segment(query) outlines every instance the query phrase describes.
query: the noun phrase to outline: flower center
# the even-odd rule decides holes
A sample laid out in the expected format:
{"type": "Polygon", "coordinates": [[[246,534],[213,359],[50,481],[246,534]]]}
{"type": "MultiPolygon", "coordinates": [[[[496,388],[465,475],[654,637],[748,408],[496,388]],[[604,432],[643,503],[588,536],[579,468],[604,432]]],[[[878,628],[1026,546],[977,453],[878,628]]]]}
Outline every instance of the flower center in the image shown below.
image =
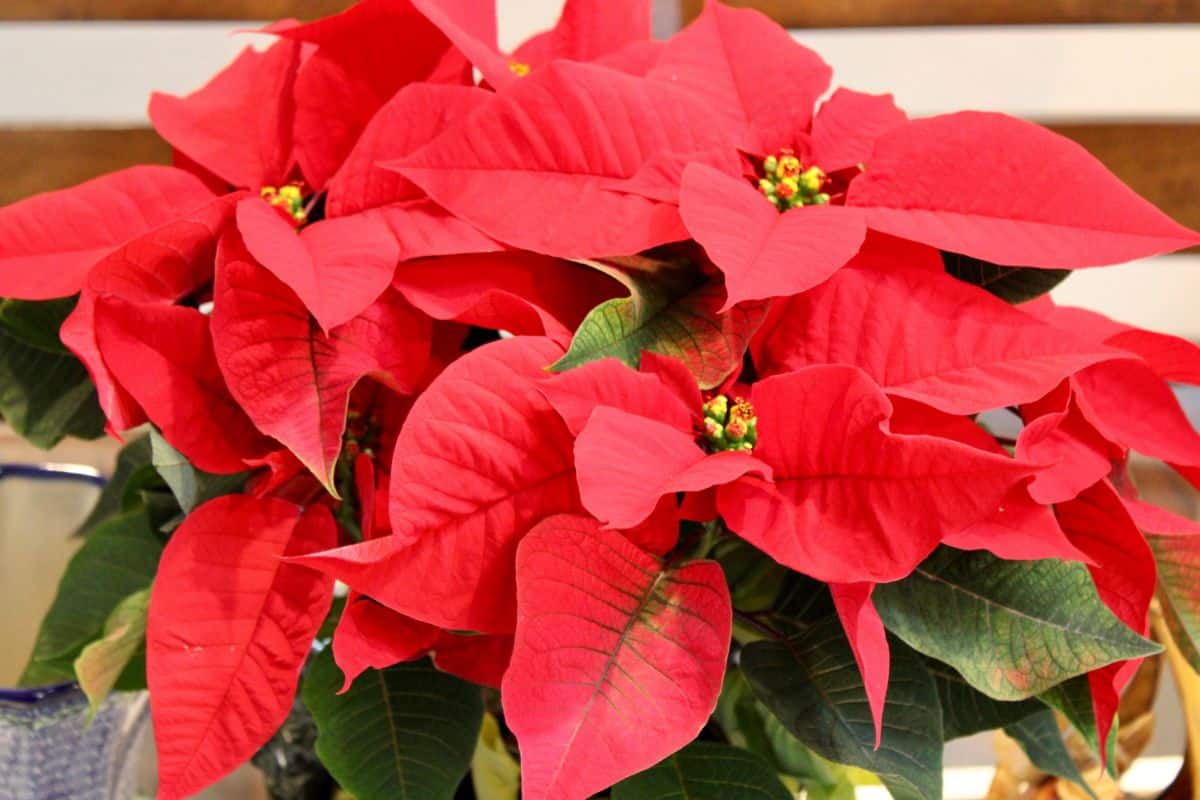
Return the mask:
{"type": "Polygon", "coordinates": [[[279,187],[267,186],[262,188],[260,193],[263,199],[278,209],[298,227],[307,221],[307,212],[305,208],[301,184],[293,183],[279,187]]]}
{"type": "Polygon", "coordinates": [[[730,451],[752,451],[757,441],[757,417],[751,403],[739,397],[735,397],[731,403],[727,395],[717,395],[703,405],[703,434],[705,443],[711,452],[730,451]]]}
{"type": "Polygon", "coordinates": [[[509,70],[518,77],[524,77],[530,73],[531,69],[530,65],[528,64],[516,61],[511,61],[508,65],[509,70]]]}
{"type": "Polygon", "coordinates": [[[828,191],[829,179],[825,172],[816,166],[805,167],[791,150],[783,150],[779,154],[770,156],[765,159],[762,167],[764,175],[758,182],[759,189],[770,202],[782,211],[806,205],[826,205],[831,201],[828,191]]]}

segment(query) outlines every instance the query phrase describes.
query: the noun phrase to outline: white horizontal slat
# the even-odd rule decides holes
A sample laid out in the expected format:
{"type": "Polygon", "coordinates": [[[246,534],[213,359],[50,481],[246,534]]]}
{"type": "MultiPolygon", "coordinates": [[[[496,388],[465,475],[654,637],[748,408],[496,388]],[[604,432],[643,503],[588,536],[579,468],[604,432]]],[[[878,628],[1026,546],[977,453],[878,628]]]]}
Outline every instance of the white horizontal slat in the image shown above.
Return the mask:
{"type": "Polygon", "coordinates": [[[920,116],[967,108],[998,111],[1050,121],[1084,118],[1111,119],[1171,119],[1200,117],[1200,24],[1164,26],[1041,26],[796,31],[795,38],[816,50],[835,68],[835,83],[864,91],[894,93],[900,105],[920,116]]]}
{"type": "MultiPolygon", "coordinates": [[[[1176,119],[1200,117],[1200,25],[994,28],[802,31],[796,36],[822,53],[837,71],[837,83],[869,91],[892,91],[913,114],[932,114],[971,106],[1045,119],[1088,118],[1176,119]]],[[[128,124],[143,121],[146,95],[152,90],[185,91],[200,84],[243,45],[244,37],[230,38],[230,31],[252,24],[206,23],[0,23],[0,124],[128,124]]],[[[501,39],[509,45],[554,21],[561,0],[503,5],[501,39]]]]}
{"type": "Polygon", "coordinates": [[[1200,255],[1180,255],[1145,260],[1115,267],[1077,270],[1051,294],[1058,303],[1094,309],[1118,320],[1149,329],[1200,340],[1200,255]]]}

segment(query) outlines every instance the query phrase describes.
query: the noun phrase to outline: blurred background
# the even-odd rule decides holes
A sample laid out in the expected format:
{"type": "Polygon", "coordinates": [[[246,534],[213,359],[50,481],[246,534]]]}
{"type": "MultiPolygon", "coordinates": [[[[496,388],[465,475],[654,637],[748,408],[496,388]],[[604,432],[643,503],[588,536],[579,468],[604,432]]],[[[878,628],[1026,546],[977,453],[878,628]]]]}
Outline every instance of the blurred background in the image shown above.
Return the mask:
{"type": "MultiPolygon", "coordinates": [[[[756,7],[790,28],[835,67],[835,84],[870,92],[891,92],[912,117],[969,108],[1007,112],[1042,122],[1083,144],[1131,186],[1186,225],[1200,230],[1200,0],[734,0],[732,4],[756,7]]],[[[0,205],[137,163],[170,163],[170,149],[149,129],[145,109],[151,90],[185,93],[201,85],[256,36],[236,33],[282,17],[310,19],[343,9],[350,0],[0,0],[0,205]]],[[[1200,340],[1200,252],[1192,251],[1117,268],[1079,271],[1053,293],[1060,303],[1086,306],[1131,323],[1200,340]]],[[[86,511],[86,504],[57,503],[64,518],[39,524],[45,538],[27,536],[28,516],[2,496],[4,523],[0,530],[0,638],[22,664],[32,632],[15,628],[40,618],[56,587],[50,572],[61,569],[73,547],[65,537],[86,511]],[[39,583],[5,570],[5,563],[20,563],[19,547],[43,548],[61,541],[39,583]]],[[[1128,788],[1149,791],[1166,784],[1178,766],[1184,738],[1174,692],[1164,685],[1151,755],[1159,757],[1157,775],[1152,768],[1128,788]]],[[[947,784],[947,797],[982,797],[996,759],[989,736],[953,744],[948,760],[960,778],[947,784]]],[[[501,45],[509,47],[555,22],[563,0],[501,0],[501,45]]],[[[1139,480],[1148,498],[1194,516],[1196,501],[1169,473],[1142,468],[1139,480]]],[[[698,13],[703,0],[655,0],[655,32],[667,36],[698,13]]],[[[110,469],[114,443],[66,444],[50,459],[110,469]]],[[[46,460],[46,456],[28,451],[0,430],[0,461],[46,460]]],[[[252,776],[244,774],[210,796],[230,798],[258,797],[252,776]]],[[[1200,421],[1200,397],[1183,397],[1194,421],[1200,421]]],[[[0,673],[0,687],[16,677],[0,673]]]]}

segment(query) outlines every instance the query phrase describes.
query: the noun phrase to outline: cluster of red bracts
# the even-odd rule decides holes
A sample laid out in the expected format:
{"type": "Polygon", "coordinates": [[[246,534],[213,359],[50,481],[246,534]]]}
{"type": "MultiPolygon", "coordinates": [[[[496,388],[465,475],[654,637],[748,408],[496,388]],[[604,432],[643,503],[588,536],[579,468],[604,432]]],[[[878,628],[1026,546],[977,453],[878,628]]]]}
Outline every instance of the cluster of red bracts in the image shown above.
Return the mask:
{"type": "MultiPolygon", "coordinates": [[[[1166,461],[1200,486],[1200,442],[1166,382],[1200,383],[1200,350],[1189,343],[1039,300],[1016,308],[943,272],[939,249],[1021,267],[1086,268],[1164,253],[1200,242],[1117,181],[1081,148],[1037,126],[996,114],[966,113],[911,121],[886,97],[839,90],[822,104],[831,70],[760,14],[715,5],[671,41],[650,40],[648,0],[568,0],[560,25],[508,55],[496,48],[495,16],[461,0],[366,0],[335,18],[271,26],[276,45],[245,54],[196,94],[152,100],[153,125],[176,149],[177,167],[139,167],[0,210],[0,296],[34,299],[81,295],[61,337],[89,368],[114,434],[150,422],[200,470],[255,473],[245,495],[215,499],[192,513],[169,542],[153,592],[148,631],[149,676],[164,798],[188,796],[242,762],[272,734],[291,708],[298,674],[339,579],[352,589],[332,646],[348,682],[365,669],[431,654],[440,668],[502,690],[506,722],[520,740],[525,798],[583,798],[655,763],[694,738],[714,709],[730,645],[730,593],[715,563],[674,559],[682,519],[715,520],[786,566],[830,584],[879,722],[888,680],[887,640],[870,600],[873,585],[906,577],[939,543],[1013,559],[1064,558],[1088,564],[1101,596],[1130,628],[1145,633],[1156,565],[1141,532],[1195,535],[1194,527],[1117,489],[1129,450],[1166,461]],[[552,374],[587,311],[625,292],[618,282],[576,260],[630,255],[688,239],[704,248],[706,282],[693,343],[644,353],[639,370],[609,358],[552,374]],[[754,447],[706,447],[703,405],[713,392],[744,396],[757,419],[754,447]],[[1025,426],[1008,448],[974,421],[980,411],[1013,407],[1025,426]],[[350,492],[361,510],[361,542],[354,542],[329,513],[350,492]],[[810,202],[767,202],[763,168],[783,157],[801,163],[769,188],[810,202]],[[463,353],[472,326],[514,335],[463,353]],[[755,378],[736,387],[748,348],[755,378]]],[[[1089,673],[1104,734],[1134,662],[1089,673]]]]}

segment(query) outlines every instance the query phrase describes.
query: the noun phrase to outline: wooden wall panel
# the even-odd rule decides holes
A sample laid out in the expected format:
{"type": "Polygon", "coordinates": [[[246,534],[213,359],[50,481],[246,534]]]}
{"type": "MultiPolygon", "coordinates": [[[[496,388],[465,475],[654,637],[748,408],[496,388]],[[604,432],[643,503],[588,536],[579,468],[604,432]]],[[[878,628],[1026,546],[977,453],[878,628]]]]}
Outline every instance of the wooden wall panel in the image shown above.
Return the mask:
{"type": "MultiPolygon", "coordinates": [[[[1200,22],[1200,0],[726,0],[729,4],[757,8],[788,27],[806,28],[980,25],[1006,24],[1015,25],[1047,24],[1200,22]]],[[[694,18],[703,6],[703,0],[680,0],[684,21],[694,18]]]]}
{"type": "Polygon", "coordinates": [[[170,164],[172,150],[151,129],[124,130],[0,129],[0,204],[6,204],[38,192],[64,188],[99,175],[139,163],[170,164]]]}
{"type": "Polygon", "coordinates": [[[338,12],[349,6],[352,0],[0,0],[0,21],[68,20],[272,20],[290,17],[307,20],[338,12]]]}
{"type": "MultiPolygon", "coordinates": [[[[0,204],[8,203],[37,192],[66,187],[94,176],[137,163],[170,163],[170,148],[148,129],[114,130],[0,129],[0,204]]],[[[1062,124],[1050,126],[1084,145],[1132,187],[1184,224],[1200,230],[1200,123],[1186,124],[1062,124]]]]}

